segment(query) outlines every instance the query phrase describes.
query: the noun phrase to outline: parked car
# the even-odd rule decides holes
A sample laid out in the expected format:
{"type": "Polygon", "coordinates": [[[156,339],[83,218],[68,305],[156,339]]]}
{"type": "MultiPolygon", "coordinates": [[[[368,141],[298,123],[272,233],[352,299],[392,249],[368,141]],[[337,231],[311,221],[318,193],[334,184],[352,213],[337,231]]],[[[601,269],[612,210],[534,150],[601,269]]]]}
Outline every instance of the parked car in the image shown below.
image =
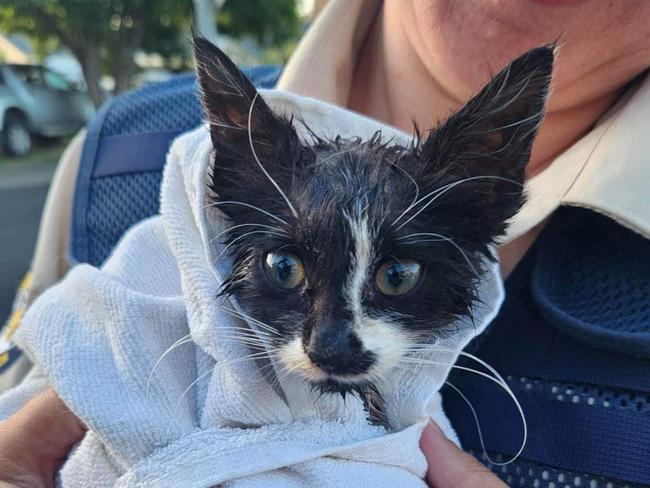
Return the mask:
{"type": "Polygon", "coordinates": [[[0,144],[6,153],[17,156],[25,156],[30,152],[34,135],[49,137],[60,137],[74,133],[88,121],[94,112],[93,104],[86,93],[74,87],[61,76],[45,67],[36,65],[0,64],[0,144]]]}

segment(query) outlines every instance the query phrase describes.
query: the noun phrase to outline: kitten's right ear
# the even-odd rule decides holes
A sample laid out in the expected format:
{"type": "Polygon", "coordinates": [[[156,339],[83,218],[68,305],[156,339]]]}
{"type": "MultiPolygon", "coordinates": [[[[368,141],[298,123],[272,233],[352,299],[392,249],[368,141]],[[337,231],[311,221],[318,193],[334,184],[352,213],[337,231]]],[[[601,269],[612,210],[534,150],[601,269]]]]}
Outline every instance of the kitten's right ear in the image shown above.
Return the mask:
{"type": "MultiPolygon", "coordinates": [[[[247,78],[223,52],[206,39],[197,37],[193,42],[197,74],[201,92],[202,103],[210,126],[210,132],[215,154],[212,170],[211,189],[219,200],[234,200],[255,206],[268,208],[276,203],[280,208],[287,198],[280,188],[290,188],[302,146],[290,120],[273,112],[247,78]]],[[[230,207],[220,209],[234,220],[244,219],[245,207],[230,207]]]]}
{"type": "Polygon", "coordinates": [[[225,141],[231,142],[245,139],[249,127],[249,117],[253,130],[272,116],[270,110],[261,99],[256,99],[258,93],[254,86],[229,58],[226,54],[209,41],[201,37],[194,37],[193,44],[198,79],[201,90],[201,100],[209,122],[213,144],[217,146],[225,141]],[[249,110],[255,100],[254,111],[249,110]]]}

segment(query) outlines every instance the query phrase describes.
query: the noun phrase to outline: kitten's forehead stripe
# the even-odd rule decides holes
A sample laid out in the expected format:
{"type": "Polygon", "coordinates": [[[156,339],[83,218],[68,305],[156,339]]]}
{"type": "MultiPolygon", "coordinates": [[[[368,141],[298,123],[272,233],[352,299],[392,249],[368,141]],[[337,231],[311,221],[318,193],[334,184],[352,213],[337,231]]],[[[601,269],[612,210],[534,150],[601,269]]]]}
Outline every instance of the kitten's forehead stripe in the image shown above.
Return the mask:
{"type": "Polygon", "coordinates": [[[353,314],[355,324],[357,327],[362,319],[362,302],[364,286],[370,275],[370,267],[372,263],[372,242],[367,217],[346,215],[346,219],[349,224],[354,246],[352,251],[350,273],[347,279],[344,292],[349,306],[353,314]]]}

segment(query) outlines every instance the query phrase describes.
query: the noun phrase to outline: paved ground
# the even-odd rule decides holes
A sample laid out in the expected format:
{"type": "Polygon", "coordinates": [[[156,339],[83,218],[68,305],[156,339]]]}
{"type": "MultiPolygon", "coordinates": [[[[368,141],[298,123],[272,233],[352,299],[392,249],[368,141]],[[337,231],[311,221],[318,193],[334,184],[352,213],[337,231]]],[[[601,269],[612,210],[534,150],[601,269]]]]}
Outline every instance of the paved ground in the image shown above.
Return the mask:
{"type": "Polygon", "coordinates": [[[10,311],[15,289],[29,265],[34,247],[42,209],[51,177],[55,167],[56,158],[48,153],[42,162],[29,162],[23,163],[2,161],[3,154],[0,154],[0,326],[3,324],[10,311]]]}

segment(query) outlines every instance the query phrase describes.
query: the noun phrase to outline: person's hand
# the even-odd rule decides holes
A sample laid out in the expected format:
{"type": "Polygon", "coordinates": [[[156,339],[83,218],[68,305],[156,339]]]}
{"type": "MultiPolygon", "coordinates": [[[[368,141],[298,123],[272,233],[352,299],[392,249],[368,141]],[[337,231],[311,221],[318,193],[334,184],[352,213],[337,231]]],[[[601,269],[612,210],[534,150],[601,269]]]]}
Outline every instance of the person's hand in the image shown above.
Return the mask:
{"type": "Polygon", "coordinates": [[[54,475],[67,455],[72,446],[82,438],[86,429],[76,416],[72,413],[52,390],[48,389],[31,400],[17,413],[0,423],[0,488],[18,487],[23,488],[42,488],[54,486],[54,475]]]}
{"type": "Polygon", "coordinates": [[[426,478],[428,485],[433,488],[508,488],[503,482],[471,455],[462,451],[453,443],[447,439],[438,426],[431,421],[424,431],[420,441],[420,446],[428,462],[428,468],[426,478]]]}

